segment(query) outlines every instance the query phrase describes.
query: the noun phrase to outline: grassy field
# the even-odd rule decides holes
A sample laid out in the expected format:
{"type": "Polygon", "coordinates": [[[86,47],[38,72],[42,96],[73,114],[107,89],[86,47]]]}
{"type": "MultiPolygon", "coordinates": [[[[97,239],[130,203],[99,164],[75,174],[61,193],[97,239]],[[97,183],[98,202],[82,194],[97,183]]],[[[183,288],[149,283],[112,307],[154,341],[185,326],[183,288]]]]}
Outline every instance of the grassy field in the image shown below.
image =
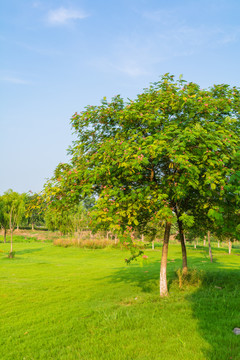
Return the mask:
{"type": "Polygon", "coordinates": [[[236,248],[230,256],[225,249],[213,248],[214,264],[209,263],[206,248],[188,246],[189,265],[191,269],[198,269],[197,273],[193,271],[192,280],[180,289],[176,273],[181,266],[181,251],[179,245],[170,245],[168,269],[169,289],[169,298],[159,299],[159,271],[161,254],[160,250],[147,250],[148,260],[142,264],[135,262],[129,266],[125,265],[124,260],[128,253],[115,249],[107,248],[99,250],[93,250],[70,247],[66,248],[54,246],[50,243],[35,242],[25,243],[17,242],[14,246],[16,254],[14,259],[8,259],[9,244],[0,243],[0,360],[78,360],[181,360],[195,360],[206,359],[217,360],[240,360],[240,337],[233,334],[232,329],[240,326],[240,251],[236,248]]]}

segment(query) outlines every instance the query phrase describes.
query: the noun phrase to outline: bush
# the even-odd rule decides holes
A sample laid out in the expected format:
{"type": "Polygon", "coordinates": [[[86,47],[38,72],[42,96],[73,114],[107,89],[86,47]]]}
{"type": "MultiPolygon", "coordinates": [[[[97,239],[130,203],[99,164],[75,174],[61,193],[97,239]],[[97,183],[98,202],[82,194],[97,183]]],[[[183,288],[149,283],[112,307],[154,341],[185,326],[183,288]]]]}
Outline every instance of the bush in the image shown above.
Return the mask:
{"type": "Polygon", "coordinates": [[[15,252],[13,251],[11,252],[9,252],[8,257],[9,258],[11,259],[15,257],[15,252]]]}
{"type": "Polygon", "coordinates": [[[197,287],[201,285],[203,281],[204,277],[204,273],[201,271],[197,271],[196,269],[188,270],[187,274],[183,273],[182,269],[178,269],[176,273],[178,278],[178,284],[180,289],[182,289],[186,288],[190,286],[195,286],[197,287]]]}

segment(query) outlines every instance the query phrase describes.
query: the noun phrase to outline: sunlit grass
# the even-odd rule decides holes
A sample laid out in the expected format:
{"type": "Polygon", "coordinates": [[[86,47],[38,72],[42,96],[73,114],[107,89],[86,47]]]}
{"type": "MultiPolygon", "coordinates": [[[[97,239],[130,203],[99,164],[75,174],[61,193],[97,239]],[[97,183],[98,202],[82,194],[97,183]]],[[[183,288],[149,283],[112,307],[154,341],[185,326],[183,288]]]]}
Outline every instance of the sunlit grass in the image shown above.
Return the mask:
{"type": "Polygon", "coordinates": [[[207,248],[188,246],[189,264],[191,269],[196,269],[197,281],[185,282],[180,289],[176,272],[181,266],[181,250],[179,245],[170,245],[168,266],[169,298],[160,299],[158,286],[161,251],[146,250],[149,259],[142,264],[136,262],[127,267],[124,261],[126,253],[116,249],[91,250],[71,247],[67,248],[55,247],[50,243],[15,243],[15,259],[8,259],[9,244],[0,243],[0,360],[40,359],[49,360],[93,360],[98,359],[115,360],[196,359],[209,359],[213,360],[240,359],[240,338],[232,333],[233,327],[240,327],[240,278],[239,269],[240,261],[239,252],[236,248],[231,256],[227,254],[227,249],[213,249],[215,263],[211,264],[207,254],[207,248]]]}

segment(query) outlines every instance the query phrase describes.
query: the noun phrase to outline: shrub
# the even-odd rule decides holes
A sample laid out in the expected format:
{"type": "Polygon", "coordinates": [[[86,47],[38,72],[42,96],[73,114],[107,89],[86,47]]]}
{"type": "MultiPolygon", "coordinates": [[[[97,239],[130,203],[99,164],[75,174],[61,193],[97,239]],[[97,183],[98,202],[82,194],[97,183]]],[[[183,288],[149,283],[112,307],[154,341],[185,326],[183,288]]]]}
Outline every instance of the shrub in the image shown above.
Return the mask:
{"type": "Polygon", "coordinates": [[[11,259],[15,257],[15,252],[13,251],[11,252],[9,252],[8,257],[9,258],[11,259]]]}
{"type": "Polygon", "coordinates": [[[195,286],[197,287],[201,285],[204,279],[204,273],[201,271],[197,271],[196,269],[188,270],[188,272],[186,274],[182,272],[182,269],[178,269],[176,272],[178,279],[179,288],[182,289],[183,289],[190,286],[195,286]]]}

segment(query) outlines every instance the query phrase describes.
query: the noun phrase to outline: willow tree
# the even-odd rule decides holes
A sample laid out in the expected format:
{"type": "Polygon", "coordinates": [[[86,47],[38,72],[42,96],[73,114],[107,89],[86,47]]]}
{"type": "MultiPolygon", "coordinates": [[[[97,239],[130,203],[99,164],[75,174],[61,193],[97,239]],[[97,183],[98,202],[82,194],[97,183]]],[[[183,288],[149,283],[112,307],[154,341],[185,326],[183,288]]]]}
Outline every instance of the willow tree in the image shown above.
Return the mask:
{"type": "Polygon", "coordinates": [[[13,233],[15,229],[20,222],[25,210],[25,194],[19,194],[11,189],[7,191],[6,191],[2,197],[3,200],[4,198],[5,208],[4,206],[5,211],[5,215],[9,222],[9,227],[11,239],[11,246],[9,256],[11,259],[14,255],[13,254],[13,233]]]}
{"type": "Polygon", "coordinates": [[[174,77],[167,74],[160,81],[153,84],[134,100],[125,104],[120,96],[115,96],[109,104],[105,98],[99,106],[88,106],[79,114],[75,113],[71,120],[77,139],[69,150],[71,158],[70,164],[59,164],[55,171],[55,176],[46,186],[45,190],[49,195],[49,201],[56,201],[67,207],[85,196],[95,195],[97,200],[93,210],[99,223],[107,223],[109,227],[124,234],[135,229],[143,228],[152,220],[165,223],[165,229],[161,267],[160,295],[167,295],[167,282],[166,275],[167,253],[171,225],[176,218],[178,225],[182,249],[183,271],[187,273],[187,257],[184,239],[184,228],[193,225],[197,214],[196,205],[213,204],[225,190],[229,177],[236,173],[237,163],[237,150],[239,146],[239,90],[225,85],[217,85],[202,91],[197,84],[187,83],[181,79],[175,81],[174,77]]]}
{"type": "Polygon", "coordinates": [[[9,227],[9,220],[7,212],[6,203],[4,196],[0,196],[0,225],[3,230],[4,238],[4,243],[6,243],[6,239],[7,231],[9,227]]]}

